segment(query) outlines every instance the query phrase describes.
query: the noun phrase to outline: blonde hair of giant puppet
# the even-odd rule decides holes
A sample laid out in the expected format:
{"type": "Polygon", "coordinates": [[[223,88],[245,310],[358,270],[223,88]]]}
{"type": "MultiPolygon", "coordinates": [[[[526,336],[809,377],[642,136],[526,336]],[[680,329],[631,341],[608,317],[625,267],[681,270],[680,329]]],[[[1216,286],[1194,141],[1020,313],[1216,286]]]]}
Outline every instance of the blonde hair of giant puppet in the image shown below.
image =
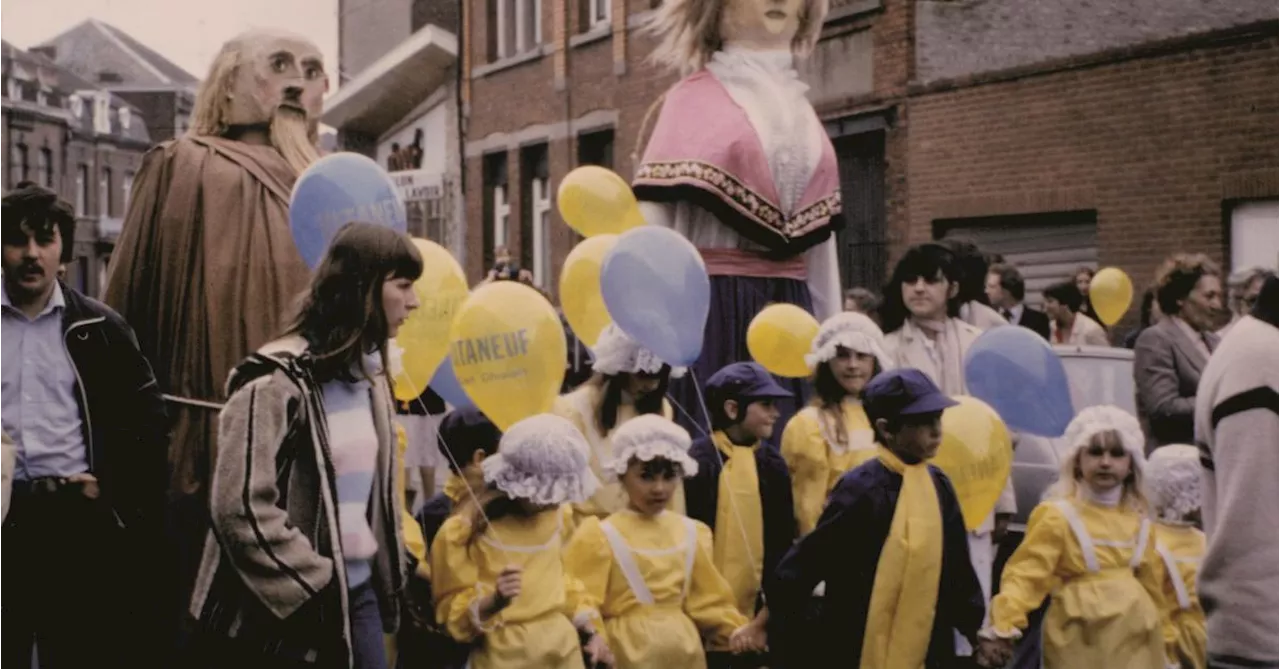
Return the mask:
{"type": "MultiPolygon", "coordinates": [[[[264,37],[267,32],[254,30],[239,35],[224,43],[211,65],[209,72],[198,88],[188,134],[192,136],[225,136],[230,128],[227,122],[236,76],[244,56],[246,44],[252,39],[264,37]]],[[[298,174],[321,156],[318,149],[318,123],[311,123],[306,118],[293,118],[291,114],[277,112],[271,122],[271,142],[298,174]]]]}
{"type": "MultiPolygon", "coordinates": [[[[647,32],[658,37],[661,41],[649,58],[656,64],[686,74],[699,70],[708,62],[713,54],[722,48],[724,40],[721,34],[721,24],[725,6],[735,0],[664,0],[646,27],[647,32]]],[[[800,57],[809,54],[818,40],[829,6],[829,0],[803,0],[800,8],[798,29],[792,41],[792,51],[800,57]]]]}

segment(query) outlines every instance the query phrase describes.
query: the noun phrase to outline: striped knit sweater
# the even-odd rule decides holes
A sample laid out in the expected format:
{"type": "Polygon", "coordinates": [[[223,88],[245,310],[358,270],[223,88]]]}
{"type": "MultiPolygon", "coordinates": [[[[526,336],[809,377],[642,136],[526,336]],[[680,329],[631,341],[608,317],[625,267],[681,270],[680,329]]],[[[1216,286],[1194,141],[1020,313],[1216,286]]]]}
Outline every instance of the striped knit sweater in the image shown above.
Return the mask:
{"type": "Polygon", "coordinates": [[[1203,513],[1208,544],[1200,572],[1199,595],[1207,617],[1209,654],[1216,664],[1225,667],[1275,666],[1280,659],[1277,608],[1280,515],[1277,508],[1280,473],[1280,421],[1277,416],[1280,330],[1265,322],[1248,316],[1237,323],[1220,344],[1204,370],[1196,397],[1195,430],[1204,468],[1203,513]]]}
{"type": "MultiPolygon", "coordinates": [[[[374,426],[371,396],[372,386],[366,379],[353,382],[337,380],[322,384],[321,388],[329,435],[329,446],[334,468],[341,544],[347,572],[347,587],[352,589],[366,582],[371,576],[370,559],[377,553],[378,545],[368,521],[368,505],[377,464],[378,436],[374,426]]],[[[377,355],[366,359],[366,368],[372,373],[381,367],[377,355]]]]}

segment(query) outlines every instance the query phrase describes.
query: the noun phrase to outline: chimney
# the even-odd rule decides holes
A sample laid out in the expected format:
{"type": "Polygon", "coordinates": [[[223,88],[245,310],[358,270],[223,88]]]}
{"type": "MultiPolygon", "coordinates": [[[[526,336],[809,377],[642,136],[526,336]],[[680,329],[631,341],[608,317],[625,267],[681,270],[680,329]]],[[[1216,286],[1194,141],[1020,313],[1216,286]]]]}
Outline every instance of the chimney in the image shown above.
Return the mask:
{"type": "Polygon", "coordinates": [[[54,45],[47,45],[43,46],[30,47],[29,52],[41,55],[53,61],[56,61],[57,51],[57,47],[54,45]]]}

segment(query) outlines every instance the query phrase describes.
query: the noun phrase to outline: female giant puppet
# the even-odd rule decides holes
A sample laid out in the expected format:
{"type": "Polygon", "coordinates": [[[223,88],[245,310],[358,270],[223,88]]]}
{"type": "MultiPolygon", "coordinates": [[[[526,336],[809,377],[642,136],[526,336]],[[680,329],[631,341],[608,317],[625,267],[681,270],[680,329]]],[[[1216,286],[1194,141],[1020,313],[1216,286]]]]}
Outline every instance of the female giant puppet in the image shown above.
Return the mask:
{"type": "MultiPolygon", "coordinates": [[[[841,308],[835,241],[830,234],[840,220],[841,202],[835,153],[794,69],[794,58],[808,52],[816,41],[826,13],[827,0],[666,0],[650,26],[662,37],[653,59],[688,75],[667,92],[632,185],[648,223],[671,228],[688,238],[701,252],[711,278],[712,298],[703,351],[690,376],[672,387],[676,399],[689,413],[699,414],[692,384],[702,382],[725,364],[749,359],[745,333],[752,318],[770,302],[789,302],[806,309],[821,321],[841,308]]],[[[788,384],[798,399],[808,394],[798,379],[788,384]]],[[[792,410],[784,410],[779,430],[792,410]]]]}
{"type": "MultiPolygon", "coordinates": [[[[135,329],[141,349],[154,367],[174,420],[169,455],[169,539],[177,555],[165,553],[163,568],[172,569],[174,606],[183,611],[208,526],[207,489],[219,407],[230,370],[243,358],[279,334],[297,296],[307,285],[309,273],[291,238],[288,222],[289,194],[298,175],[319,155],[315,143],[323,96],[328,86],[319,49],[307,39],[284,33],[254,31],[224,43],[198,93],[189,134],[158,145],[146,154],[136,179],[104,297],[135,329]]],[[[166,482],[156,481],[156,495],[162,494],[166,482]]]]}

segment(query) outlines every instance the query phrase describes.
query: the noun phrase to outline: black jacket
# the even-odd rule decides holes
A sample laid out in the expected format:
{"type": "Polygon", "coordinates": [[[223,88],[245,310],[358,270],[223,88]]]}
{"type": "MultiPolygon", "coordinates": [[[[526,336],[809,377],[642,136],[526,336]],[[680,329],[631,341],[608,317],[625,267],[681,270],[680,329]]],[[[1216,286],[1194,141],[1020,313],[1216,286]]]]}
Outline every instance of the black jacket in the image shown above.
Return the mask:
{"type": "MultiPolygon", "coordinates": [[[[846,473],[831,493],[816,528],[785,555],[765,585],[770,607],[769,640],[771,649],[787,668],[831,666],[837,657],[841,666],[858,667],[881,549],[887,539],[904,479],[875,458],[846,473]],[[826,583],[824,600],[816,622],[806,615],[813,589],[820,582],[826,583]]],[[[944,669],[954,662],[954,628],[974,641],[985,614],[983,593],[970,561],[967,535],[959,502],[950,482],[939,468],[928,466],[937,492],[943,520],[943,554],[936,612],[925,667],[929,669],[944,669]]]]}
{"type": "Polygon", "coordinates": [[[1051,338],[1050,322],[1048,316],[1044,313],[1024,305],[1021,316],[1017,325],[1034,331],[1047,341],[1051,338]]]}
{"type": "MultiPolygon", "coordinates": [[[[766,442],[754,450],[762,512],[764,553],[763,558],[763,574],[772,574],[779,561],[790,548],[797,535],[790,475],[785,461],[777,450],[766,442]]],[[[718,506],[719,478],[723,468],[715,446],[709,437],[703,437],[692,443],[689,454],[698,462],[698,473],[684,482],[686,512],[689,517],[704,523],[714,531],[718,506]]]]}
{"type": "Polygon", "coordinates": [[[103,494],[122,525],[155,533],[162,527],[167,479],[167,453],[169,424],[160,390],[150,364],[141,353],[133,331],[118,313],[100,302],[62,285],[66,305],[62,317],[63,339],[76,375],[76,393],[90,470],[98,480],[103,494]]]}

